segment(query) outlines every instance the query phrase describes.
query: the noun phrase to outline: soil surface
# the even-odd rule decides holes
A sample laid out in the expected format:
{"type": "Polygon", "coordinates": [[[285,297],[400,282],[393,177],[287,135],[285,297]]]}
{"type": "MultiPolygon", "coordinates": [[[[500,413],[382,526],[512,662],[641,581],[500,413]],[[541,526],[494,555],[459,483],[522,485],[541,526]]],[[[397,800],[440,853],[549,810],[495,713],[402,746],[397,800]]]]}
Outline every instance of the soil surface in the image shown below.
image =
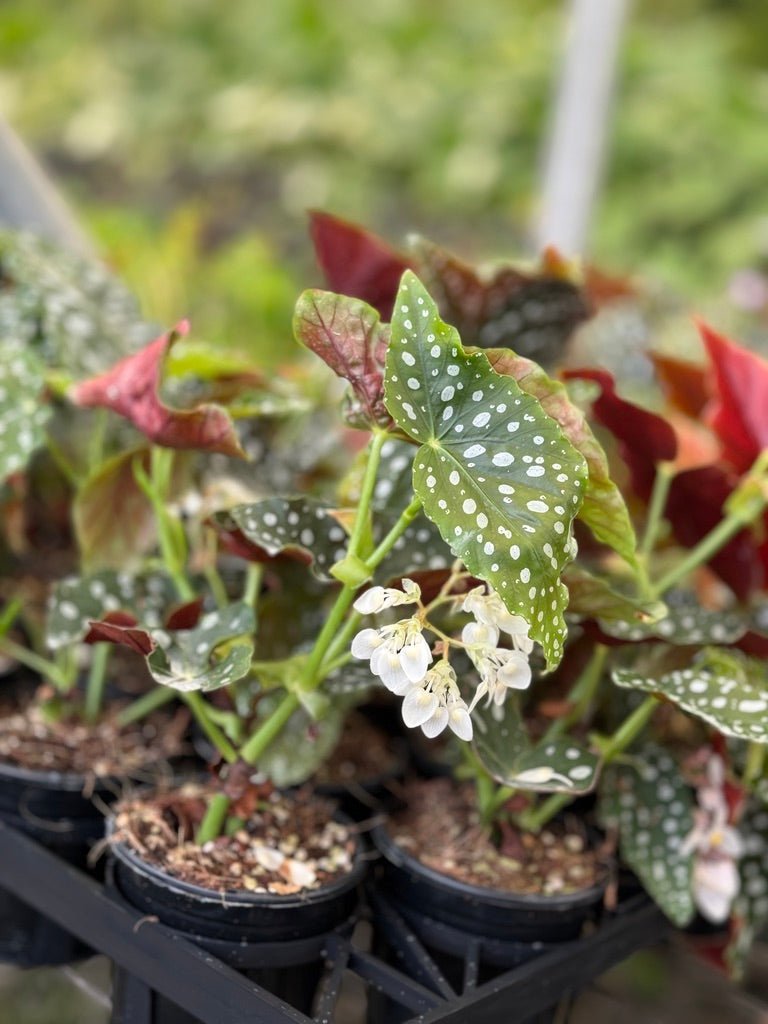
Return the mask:
{"type": "Polygon", "coordinates": [[[117,808],[115,841],[123,841],[147,862],[184,881],[219,892],[243,891],[284,895],[316,889],[346,875],[352,868],[359,840],[351,827],[332,821],[333,805],[301,791],[294,794],[281,794],[266,786],[250,786],[233,804],[230,811],[241,818],[240,826],[230,835],[224,835],[199,847],[193,837],[206,809],[208,799],[215,789],[193,783],[170,793],[126,801],[117,808]]]}
{"type": "Polygon", "coordinates": [[[189,719],[187,709],[180,709],[177,713],[157,712],[140,722],[122,728],[116,721],[120,706],[112,706],[98,723],[90,726],[71,714],[53,719],[46,712],[45,705],[32,697],[20,705],[0,707],[0,761],[27,769],[81,774],[87,777],[109,777],[141,779],[143,771],[182,753],[185,749],[184,738],[189,719]]]}
{"type": "Polygon", "coordinates": [[[397,844],[426,866],[465,883],[516,894],[545,895],[565,894],[590,887],[605,878],[605,867],[597,853],[589,848],[582,823],[575,818],[547,828],[538,835],[522,832],[509,825],[501,825],[493,836],[481,826],[477,810],[473,785],[460,785],[448,779],[412,782],[406,788],[407,808],[393,816],[388,825],[388,831],[397,844]]]}
{"type": "Polygon", "coordinates": [[[339,742],[327,762],[322,765],[316,774],[315,781],[322,784],[342,786],[352,783],[362,785],[397,773],[403,766],[403,758],[392,738],[373,724],[360,712],[352,712],[345,721],[339,742]]]}

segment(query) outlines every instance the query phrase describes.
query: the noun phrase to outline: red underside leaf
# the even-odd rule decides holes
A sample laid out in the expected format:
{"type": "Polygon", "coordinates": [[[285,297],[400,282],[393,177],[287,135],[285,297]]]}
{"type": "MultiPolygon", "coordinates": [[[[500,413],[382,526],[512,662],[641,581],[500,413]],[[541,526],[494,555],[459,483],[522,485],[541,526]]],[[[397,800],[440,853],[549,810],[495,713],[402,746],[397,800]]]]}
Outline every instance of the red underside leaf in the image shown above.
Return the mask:
{"type": "Polygon", "coordinates": [[[147,631],[137,627],[136,619],[124,612],[116,611],[107,614],[103,620],[89,622],[90,629],[84,640],[90,644],[101,642],[107,642],[127,647],[146,657],[155,649],[155,644],[147,631]]]}
{"type": "Polygon", "coordinates": [[[172,631],[190,629],[194,628],[197,624],[202,612],[204,602],[204,598],[201,596],[193,600],[177,606],[170,611],[165,621],[165,628],[172,631]]]}
{"type": "Polygon", "coordinates": [[[649,498],[654,482],[657,463],[664,461],[673,461],[677,454],[677,438],[671,425],[661,417],[618,396],[615,389],[615,380],[609,372],[598,369],[578,369],[566,371],[563,375],[566,379],[579,379],[590,380],[598,384],[602,392],[593,401],[592,406],[595,417],[618,441],[620,455],[630,471],[632,487],[636,494],[645,500],[649,498]]]}
{"type": "Polygon", "coordinates": [[[155,339],[138,352],[121,360],[105,373],[74,386],[70,398],[78,406],[109,408],[127,419],[152,442],[165,447],[222,453],[227,455],[244,457],[232,422],[227,412],[221,406],[206,404],[190,409],[173,409],[162,402],[159,392],[163,366],[168,352],[177,339],[187,333],[188,324],[182,321],[175,329],[155,339]]]}
{"type": "Polygon", "coordinates": [[[711,387],[710,376],[705,367],[686,360],[681,360],[661,353],[649,352],[648,354],[654,366],[657,378],[668,401],[678,410],[691,418],[698,419],[711,397],[711,387]]]}
{"type": "Polygon", "coordinates": [[[747,471],[763,449],[768,448],[768,362],[716,332],[704,323],[699,323],[698,327],[714,371],[716,396],[709,411],[709,423],[722,442],[724,457],[740,472],[747,471]]]}
{"type": "Polygon", "coordinates": [[[355,224],[321,211],[310,211],[310,233],[318,261],[330,290],[361,299],[376,309],[385,321],[389,321],[401,275],[413,265],[406,257],[388,245],[383,239],[355,224]]]}

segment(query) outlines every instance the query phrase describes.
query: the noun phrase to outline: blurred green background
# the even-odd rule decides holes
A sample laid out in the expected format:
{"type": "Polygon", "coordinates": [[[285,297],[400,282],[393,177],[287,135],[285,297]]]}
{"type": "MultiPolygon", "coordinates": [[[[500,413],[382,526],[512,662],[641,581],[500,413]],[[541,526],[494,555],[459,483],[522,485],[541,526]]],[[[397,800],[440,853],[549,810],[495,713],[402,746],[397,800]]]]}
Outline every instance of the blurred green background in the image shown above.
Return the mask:
{"type": "MultiPolygon", "coordinates": [[[[290,312],[299,287],[318,282],[305,232],[305,209],[314,205],[366,223],[397,242],[411,229],[451,245],[471,259],[524,254],[564,36],[565,3],[560,0],[231,0],[74,0],[4,0],[0,17],[0,108],[51,167],[109,260],[132,284],[149,316],[167,324],[189,313],[198,336],[256,347],[272,362],[291,355],[290,312]]],[[[603,268],[661,281],[700,308],[721,300],[736,272],[768,263],[768,5],[764,0],[636,0],[624,38],[608,166],[593,229],[590,256],[603,268]]]]}

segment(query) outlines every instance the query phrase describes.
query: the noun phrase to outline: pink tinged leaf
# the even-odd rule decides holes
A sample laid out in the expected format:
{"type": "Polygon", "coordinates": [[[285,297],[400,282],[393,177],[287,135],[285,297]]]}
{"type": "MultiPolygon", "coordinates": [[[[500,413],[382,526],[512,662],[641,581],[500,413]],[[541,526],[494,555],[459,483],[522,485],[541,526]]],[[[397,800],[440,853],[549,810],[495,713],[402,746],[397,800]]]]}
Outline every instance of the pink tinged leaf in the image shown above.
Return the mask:
{"type": "Polygon", "coordinates": [[[449,722],[449,714],[446,706],[439,706],[432,717],[422,724],[421,728],[424,735],[428,738],[434,738],[444,731],[449,722]]]}
{"type": "Polygon", "coordinates": [[[348,381],[351,386],[345,417],[350,425],[369,427],[373,425],[391,427],[392,421],[384,405],[383,373],[390,334],[389,325],[380,323],[379,313],[369,305],[358,299],[320,290],[307,290],[299,297],[294,314],[293,326],[296,339],[325,361],[338,377],[348,381]]]}
{"type": "Polygon", "coordinates": [[[412,265],[406,257],[392,248],[382,239],[358,225],[320,211],[310,211],[310,232],[318,262],[325,276],[326,284],[331,290],[361,299],[376,309],[385,320],[389,320],[402,273],[412,265]]]}
{"type": "Polygon", "coordinates": [[[421,726],[431,718],[437,710],[439,704],[438,697],[433,693],[425,690],[421,687],[414,687],[405,696],[402,706],[402,715],[405,725],[412,729],[421,726]]]}
{"type": "Polygon", "coordinates": [[[170,349],[177,340],[188,332],[188,322],[182,321],[175,329],[157,338],[138,352],[121,360],[105,373],[74,386],[70,395],[74,404],[85,407],[102,407],[110,409],[128,420],[151,441],[164,447],[221,453],[226,455],[245,457],[231,419],[222,406],[203,404],[191,409],[174,409],[164,404],[159,393],[164,362],[170,349]]]}
{"type": "Polygon", "coordinates": [[[682,360],[660,353],[648,352],[655,369],[657,378],[670,404],[684,414],[697,420],[712,396],[709,375],[705,367],[686,360],[682,360]]]}
{"type": "Polygon", "coordinates": [[[155,643],[147,632],[140,628],[136,628],[136,619],[124,612],[114,612],[108,614],[102,621],[89,621],[89,631],[84,639],[86,643],[93,644],[101,642],[108,642],[113,644],[127,647],[146,657],[155,649],[155,643]]]}
{"type": "Polygon", "coordinates": [[[713,368],[716,396],[709,413],[709,423],[722,441],[724,457],[740,472],[747,471],[763,449],[768,448],[768,362],[752,352],[736,344],[703,323],[698,323],[699,330],[713,368]]]}

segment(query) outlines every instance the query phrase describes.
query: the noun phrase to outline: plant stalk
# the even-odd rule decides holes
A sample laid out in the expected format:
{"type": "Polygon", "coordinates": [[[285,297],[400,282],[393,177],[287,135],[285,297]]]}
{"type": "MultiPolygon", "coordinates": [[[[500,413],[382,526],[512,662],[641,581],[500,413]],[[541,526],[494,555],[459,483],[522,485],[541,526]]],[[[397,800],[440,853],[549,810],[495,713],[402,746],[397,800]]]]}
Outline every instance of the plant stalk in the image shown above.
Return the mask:
{"type": "Polygon", "coordinates": [[[166,686],[158,685],[134,701],[120,712],[117,717],[117,721],[120,726],[126,726],[140,720],[159,708],[172,701],[178,697],[178,692],[166,686]]]}
{"type": "Polygon", "coordinates": [[[96,643],[93,648],[92,657],[86,688],[84,712],[86,722],[91,725],[95,724],[101,714],[106,680],[106,673],[112,649],[111,645],[107,643],[96,643]]]}
{"type": "Polygon", "coordinates": [[[225,793],[216,793],[210,798],[205,815],[195,835],[195,842],[201,846],[210,841],[217,838],[222,832],[226,821],[231,801],[225,793]]]}
{"type": "Polygon", "coordinates": [[[205,701],[199,692],[192,691],[179,693],[181,697],[190,709],[196,720],[206,735],[225,761],[231,764],[237,762],[238,756],[237,752],[218,726],[210,719],[205,701]]]}

